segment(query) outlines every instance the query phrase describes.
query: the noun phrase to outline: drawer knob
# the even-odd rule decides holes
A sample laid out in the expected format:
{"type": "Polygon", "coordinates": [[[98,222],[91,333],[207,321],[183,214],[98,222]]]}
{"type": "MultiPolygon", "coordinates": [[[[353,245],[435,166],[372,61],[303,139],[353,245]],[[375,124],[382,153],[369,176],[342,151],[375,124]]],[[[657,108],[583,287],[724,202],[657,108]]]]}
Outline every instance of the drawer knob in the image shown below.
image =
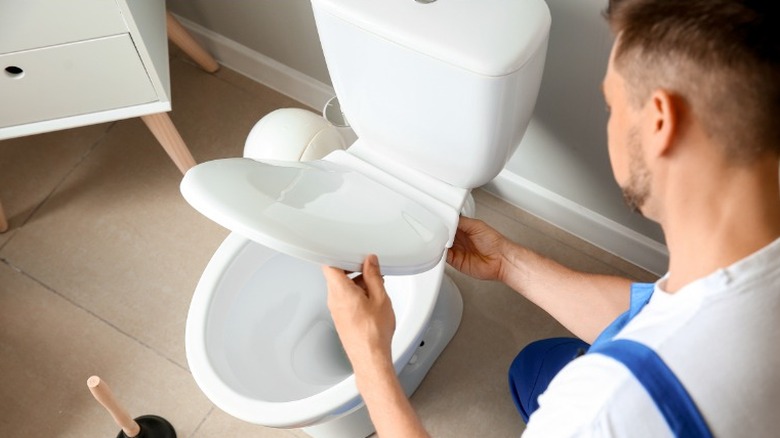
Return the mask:
{"type": "Polygon", "coordinates": [[[23,77],[24,75],[24,70],[21,68],[17,66],[9,66],[4,69],[5,71],[6,76],[7,76],[14,79],[19,79],[23,77]]]}

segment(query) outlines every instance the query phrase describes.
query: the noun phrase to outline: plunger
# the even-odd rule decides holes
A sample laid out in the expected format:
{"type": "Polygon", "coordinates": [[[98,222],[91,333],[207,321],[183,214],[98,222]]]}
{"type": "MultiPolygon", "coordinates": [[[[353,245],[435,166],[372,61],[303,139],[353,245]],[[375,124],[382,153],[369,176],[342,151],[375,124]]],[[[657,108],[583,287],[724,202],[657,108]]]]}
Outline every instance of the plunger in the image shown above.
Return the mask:
{"type": "Polygon", "coordinates": [[[87,381],[87,385],[95,398],[111,415],[116,423],[121,429],[116,438],[176,438],[175,430],[171,424],[163,418],[155,415],[144,415],[133,419],[121,405],[116,400],[106,382],[101,380],[98,376],[91,376],[87,381]]]}

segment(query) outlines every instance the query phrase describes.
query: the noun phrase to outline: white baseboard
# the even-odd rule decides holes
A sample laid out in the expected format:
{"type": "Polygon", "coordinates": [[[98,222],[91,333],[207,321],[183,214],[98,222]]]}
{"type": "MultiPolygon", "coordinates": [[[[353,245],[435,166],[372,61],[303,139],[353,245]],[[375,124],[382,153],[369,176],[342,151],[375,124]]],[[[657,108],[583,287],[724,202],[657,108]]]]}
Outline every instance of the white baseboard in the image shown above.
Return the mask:
{"type": "Polygon", "coordinates": [[[625,226],[616,222],[505,169],[501,174],[483,188],[503,200],[528,212],[602,249],[660,276],[666,272],[668,264],[668,251],[666,246],[625,226]]]}
{"type": "Polygon", "coordinates": [[[326,102],[336,94],[333,88],[315,79],[289,67],[269,57],[255,51],[191,21],[176,15],[177,20],[202,44],[219,63],[272,89],[288,96],[318,111],[324,108],[326,102]]]}
{"type": "MultiPolygon", "coordinates": [[[[513,173],[505,170],[493,181],[484,188],[507,202],[525,210],[615,255],[658,275],[667,272],[668,254],[665,246],[655,241],[513,173]]],[[[335,94],[333,88],[255,51],[186,19],[176,16],[180,21],[210,52],[221,64],[300,102],[312,108],[319,109],[335,94]]]]}

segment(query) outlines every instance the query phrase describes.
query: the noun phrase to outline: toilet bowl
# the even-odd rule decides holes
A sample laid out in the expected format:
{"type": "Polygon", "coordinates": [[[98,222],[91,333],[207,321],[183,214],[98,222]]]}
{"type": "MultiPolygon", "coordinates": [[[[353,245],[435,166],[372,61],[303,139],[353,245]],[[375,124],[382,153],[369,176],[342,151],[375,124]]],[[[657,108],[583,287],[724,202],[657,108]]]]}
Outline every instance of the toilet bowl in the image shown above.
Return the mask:
{"type": "MultiPolygon", "coordinates": [[[[326,434],[309,431],[313,436],[365,436],[373,432],[365,414],[349,363],[341,347],[326,305],[326,289],[319,265],[277,252],[232,232],[217,250],[202,276],[192,300],[186,325],[186,353],[195,381],[212,402],[227,413],[246,421],[271,427],[301,428],[345,417],[336,432],[331,424],[326,434]]],[[[457,329],[462,307],[458,291],[449,280],[445,280],[444,293],[439,294],[444,262],[419,275],[384,277],[396,317],[396,330],[392,342],[393,361],[405,388],[412,392],[457,329]],[[432,316],[436,307],[439,314],[432,316]]]]}
{"type": "Polygon", "coordinates": [[[469,192],[496,177],[516,149],[531,117],[542,76],[550,22],[549,10],[543,0],[478,0],[419,2],[412,0],[312,0],[316,25],[340,107],[358,139],[348,147],[321,118],[293,111],[271,114],[252,130],[246,156],[204,162],[189,170],[181,182],[182,195],[196,210],[232,231],[210,260],[194,293],[187,320],[186,345],[188,364],[198,385],[216,406],[239,419],[269,427],[302,428],[313,437],[359,438],[374,431],[328,313],[321,264],[358,272],[367,254],[377,253],[396,317],[391,358],[405,392],[411,396],[458,328],[463,307],[458,289],[444,273],[446,249],[452,245],[461,213],[469,204],[469,192]]]}

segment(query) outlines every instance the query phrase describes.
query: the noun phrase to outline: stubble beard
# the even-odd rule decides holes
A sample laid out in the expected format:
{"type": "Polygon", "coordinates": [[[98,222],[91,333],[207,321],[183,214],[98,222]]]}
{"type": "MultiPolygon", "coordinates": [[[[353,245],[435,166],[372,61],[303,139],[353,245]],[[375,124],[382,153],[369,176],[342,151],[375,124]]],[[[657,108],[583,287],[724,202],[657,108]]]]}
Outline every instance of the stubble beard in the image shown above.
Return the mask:
{"type": "Polygon", "coordinates": [[[629,156],[629,181],[621,188],[625,202],[632,211],[644,216],[642,209],[650,195],[651,182],[652,177],[642,154],[641,140],[638,132],[634,127],[629,131],[627,147],[629,156]]]}

